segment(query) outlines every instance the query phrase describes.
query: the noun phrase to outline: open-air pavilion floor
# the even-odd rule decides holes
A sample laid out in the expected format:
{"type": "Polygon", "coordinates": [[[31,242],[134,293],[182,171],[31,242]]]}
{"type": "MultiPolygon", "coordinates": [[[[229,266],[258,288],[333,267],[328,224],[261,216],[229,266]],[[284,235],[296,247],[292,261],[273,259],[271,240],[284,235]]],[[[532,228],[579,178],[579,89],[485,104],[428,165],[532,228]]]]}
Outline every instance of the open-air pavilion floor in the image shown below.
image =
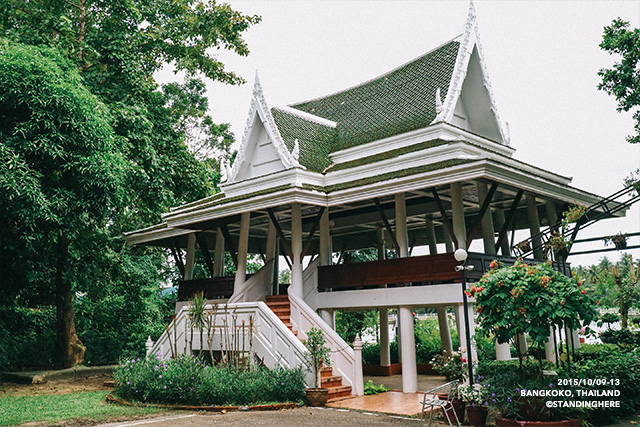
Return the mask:
{"type": "Polygon", "coordinates": [[[402,374],[387,376],[364,376],[364,382],[371,380],[375,385],[382,384],[391,389],[391,391],[375,395],[361,396],[351,396],[328,403],[327,407],[364,411],[368,412],[389,414],[401,416],[420,417],[422,407],[421,403],[425,391],[432,389],[447,382],[444,376],[422,375],[418,375],[418,392],[414,393],[402,393],[402,374]]]}

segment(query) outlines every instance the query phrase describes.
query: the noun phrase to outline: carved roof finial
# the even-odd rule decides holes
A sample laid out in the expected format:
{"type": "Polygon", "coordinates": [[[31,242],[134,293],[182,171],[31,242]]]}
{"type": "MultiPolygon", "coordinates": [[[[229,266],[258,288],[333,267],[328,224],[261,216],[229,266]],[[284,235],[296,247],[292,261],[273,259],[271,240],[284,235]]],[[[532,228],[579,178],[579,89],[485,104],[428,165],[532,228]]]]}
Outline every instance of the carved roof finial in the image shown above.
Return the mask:
{"type": "Polygon", "coordinates": [[[442,110],[443,104],[442,106],[441,93],[441,89],[439,88],[436,89],[435,98],[435,110],[438,115],[442,110]]]}
{"type": "Polygon", "coordinates": [[[299,161],[299,142],[297,138],[294,141],[294,146],[292,150],[291,154],[296,163],[299,161]]]}

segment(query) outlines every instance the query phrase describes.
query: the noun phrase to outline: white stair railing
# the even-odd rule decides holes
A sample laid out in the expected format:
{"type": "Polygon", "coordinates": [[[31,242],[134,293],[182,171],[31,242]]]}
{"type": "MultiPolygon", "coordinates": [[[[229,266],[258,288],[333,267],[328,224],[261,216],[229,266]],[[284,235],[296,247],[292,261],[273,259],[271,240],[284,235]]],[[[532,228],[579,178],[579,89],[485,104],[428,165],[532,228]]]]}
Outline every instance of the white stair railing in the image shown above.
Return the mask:
{"type": "Polygon", "coordinates": [[[303,300],[307,303],[307,298],[317,289],[318,275],[318,266],[320,262],[320,257],[317,257],[314,261],[309,264],[303,273],[303,300]]]}
{"type": "MultiPolygon", "coordinates": [[[[299,339],[292,333],[264,302],[258,301],[230,304],[223,306],[218,306],[217,314],[215,318],[214,335],[212,342],[212,350],[219,352],[224,341],[225,329],[229,330],[234,324],[240,329],[244,320],[245,332],[238,335],[236,348],[245,350],[246,356],[253,360],[255,356],[270,369],[279,366],[294,368],[302,365],[306,367],[306,349],[299,339]],[[248,331],[251,316],[253,323],[253,330],[250,340],[248,331]]],[[[164,359],[169,359],[172,354],[170,344],[178,343],[178,353],[184,353],[188,351],[184,345],[185,333],[191,340],[188,322],[188,306],[184,306],[177,314],[174,322],[170,324],[168,330],[171,336],[166,331],[150,348],[147,355],[164,359]]],[[[202,343],[200,343],[200,331],[194,331],[193,338],[194,349],[209,351],[207,328],[204,329],[202,343]]],[[[307,385],[312,386],[314,381],[313,375],[309,370],[305,370],[305,378],[307,385]]],[[[215,307],[208,303],[205,310],[209,312],[215,307]]]]}
{"type": "Polygon", "coordinates": [[[246,302],[259,301],[264,301],[267,294],[269,294],[271,281],[273,275],[274,259],[267,261],[263,267],[258,272],[254,274],[247,280],[239,291],[234,293],[230,298],[228,302],[231,303],[246,302]]]}
{"type": "Polygon", "coordinates": [[[293,326],[298,330],[298,336],[302,339],[306,338],[305,332],[313,327],[320,329],[323,333],[328,347],[329,347],[333,370],[335,374],[342,376],[344,383],[352,386],[352,394],[360,394],[363,389],[363,379],[361,369],[358,374],[355,351],[314,311],[303,301],[291,293],[289,293],[289,297],[291,309],[291,317],[297,323],[293,326]]]}

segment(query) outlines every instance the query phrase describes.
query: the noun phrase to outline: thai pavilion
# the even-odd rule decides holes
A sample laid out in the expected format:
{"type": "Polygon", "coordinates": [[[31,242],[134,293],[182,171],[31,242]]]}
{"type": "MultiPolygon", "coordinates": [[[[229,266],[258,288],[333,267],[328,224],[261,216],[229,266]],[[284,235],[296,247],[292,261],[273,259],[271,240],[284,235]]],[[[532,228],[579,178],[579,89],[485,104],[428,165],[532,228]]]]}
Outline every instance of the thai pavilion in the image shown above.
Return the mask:
{"type": "MultiPolygon", "coordinates": [[[[417,391],[413,309],[426,306],[437,311],[444,350],[452,350],[446,309],[454,309],[459,336],[465,336],[460,273],[452,251],[472,247],[467,261],[476,268],[467,275],[476,281],[494,258],[513,263],[514,231],[523,230],[535,237],[542,228],[556,223],[564,209],[575,202],[590,206],[602,198],[571,186],[571,179],[515,159],[508,132],[498,115],[477,35],[475,11],[472,3],[463,34],[392,71],[356,86],[326,96],[286,106],[269,106],[257,75],[245,131],[233,167],[228,169],[219,194],[176,208],[163,216],[163,223],[125,235],[129,244],[170,248],[184,277],[179,288],[177,330],[185,329],[184,305],[197,291],[204,291],[206,298],[225,302],[242,314],[254,315],[256,332],[252,351],[267,365],[300,363],[305,349],[299,340],[310,327],[322,328],[332,350],[333,372],[324,383],[335,390],[331,397],[362,392],[362,368],[355,351],[333,331],[334,310],[377,309],[380,314],[381,365],[389,366],[388,310],[397,310],[404,393],[417,391]],[[366,248],[378,248],[378,261],[350,263],[340,254],[366,248]],[[200,251],[210,278],[193,280],[195,252],[200,251]],[[247,275],[247,256],[261,255],[265,265],[253,275],[247,275]],[[230,254],[237,269],[234,277],[223,277],[224,253],[230,254]],[[290,268],[290,286],[278,284],[279,269],[290,268]]],[[[166,354],[172,338],[165,335],[148,349],[166,354]]],[[[533,259],[545,260],[544,247],[534,240],[533,259]]],[[[496,345],[498,359],[510,358],[508,345],[496,345]]]]}

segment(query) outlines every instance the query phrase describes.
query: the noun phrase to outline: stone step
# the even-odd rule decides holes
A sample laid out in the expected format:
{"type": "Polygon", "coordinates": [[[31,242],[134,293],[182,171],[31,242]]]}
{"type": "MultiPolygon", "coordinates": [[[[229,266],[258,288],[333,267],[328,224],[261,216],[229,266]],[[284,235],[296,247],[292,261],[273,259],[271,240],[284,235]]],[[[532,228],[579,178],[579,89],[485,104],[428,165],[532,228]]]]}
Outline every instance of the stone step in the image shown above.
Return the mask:
{"type": "Polygon", "coordinates": [[[268,304],[270,302],[287,301],[288,303],[289,299],[288,295],[273,295],[269,296],[266,296],[265,300],[268,304]]]}
{"type": "Polygon", "coordinates": [[[324,367],[322,368],[321,369],[321,378],[325,378],[333,376],[333,372],[331,367],[324,367]]]}
{"type": "Polygon", "coordinates": [[[332,387],[328,388],[329,392],[329,399],[334,399],[342,397],[351,396],[352,387],[350,386],[341,386],[337,387],[332,387]]]}
{"type": "Polygon", "coordinates": [[[321,382],[322,388],[329,388],[338,387],[342,386],[342,377],[340,376],[333,376],[331,377],[321,378],[321,382]]]}

